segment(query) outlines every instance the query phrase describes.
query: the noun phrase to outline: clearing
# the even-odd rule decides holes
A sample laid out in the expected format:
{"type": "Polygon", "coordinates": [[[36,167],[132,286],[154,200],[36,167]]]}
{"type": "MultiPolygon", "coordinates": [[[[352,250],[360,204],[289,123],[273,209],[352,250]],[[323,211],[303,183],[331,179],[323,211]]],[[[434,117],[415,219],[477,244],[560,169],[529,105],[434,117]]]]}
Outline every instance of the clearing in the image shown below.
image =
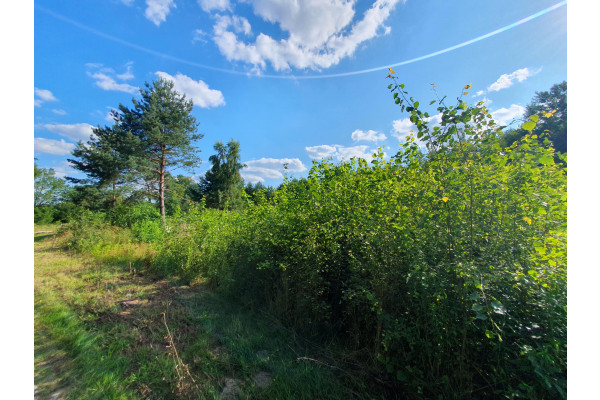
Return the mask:
{"type": "Polygon", "coordinates": [[[344,360],[340,352],[336,353],[302,338],[269,315],[224,300],[205,285],[183,286],[173,280],[159,279],[145,271],[133,270],[127,261],[101,262],[87,255],[73,254],[66,249],[61,239],[51,232],[45,231],[35,235],[35,399],[85,398],[90,399],[172,399],[179,398],[234,399],[297,399],[400,398],[382,378],[369,375],[356,365],[344,360]]]}

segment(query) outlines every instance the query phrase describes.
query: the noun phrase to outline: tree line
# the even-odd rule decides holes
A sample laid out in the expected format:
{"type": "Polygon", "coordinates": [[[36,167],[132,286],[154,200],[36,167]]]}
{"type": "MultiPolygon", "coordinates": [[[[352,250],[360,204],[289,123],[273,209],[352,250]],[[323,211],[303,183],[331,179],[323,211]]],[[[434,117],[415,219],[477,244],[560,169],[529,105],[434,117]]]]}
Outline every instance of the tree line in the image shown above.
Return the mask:
{"type": "Polygon", "coordinates": [[[227,143],[217,142],[214,146],[215,154],[209,157],[212,167],[197,183],[189,176],[175,172],[184,171],[193,173],[201,163],[200,152],[196,143],[204,136],[198,132],[198,123],[192,113],[193,102],[175,90],[172,81],[158,79],[140,90],[140,99],[133,99],[131,108],[120,103],[118,109],[111,112],[114,123],[110,126],[98,126],[93,128],[90,140],[85,143],[80,140],[68,161],[73,168],[83,173],[85,178],[66,177],[66,181],[56,177],[53,169],[41,168],[35,165],[35,194],[36,220],[49,221],[54,211],[54,219],[63,220],[68,218],[69,209],[78,206],[94,210],[112,210],[121,202],[147,201],[157,205],[162,217],[177,208],[186,209],[193,203],[204,201],[207,207],[222,209],[240,209],[261,190],[271,196],[275,188],[264,186],[261,182],[244,184],[240,171],[245,165],[241,163],[240,144],[232,139],[227,143]]]}
{"type": "MultiPolygon", "coordinates": [[[[240,172],[245,165],[241,162],[240,143],[232,139],[227,143],[217,142],[214,146],[215,153],[209,157],[211,168],[198,182],[178,171],[194,172],[201,163],[200,152],[196,144],[204,136],[198,132],[198,121],[191,115],[193,102],[175,90],[172,81],[160,79],[140,89],[140,99],[133,99],[131,108],[122,104],[111,113],[114,122],[111,126],[95,127],[89,142],[79,142],[68,160],[72,167],[84,174],[85,178],[66,177],[66,181],[56,177],[52,169],[35,167],[34,209],[36,222],[65,221],[81,207],[95,211],[114,209],[119,203],[134,204],[143,200],[156,205],[162,217],[178,209],[186,211],[193,204],[203,202],[206,207],[231,210],[243,208],[260,196],[272,198],[276,189],[259,183],[245,183],[240,172]]],[[[548,91],[537,92],[527,108],[524,117],[541,116],[532,133],[540,140],[549,139],[558,154],[567,153],[567,82],[554,84],[548,91]]],[[[504,131],[499,144],[508,147],[525,136],[529,132],[521,128],[512,128],[504,131]]]]}

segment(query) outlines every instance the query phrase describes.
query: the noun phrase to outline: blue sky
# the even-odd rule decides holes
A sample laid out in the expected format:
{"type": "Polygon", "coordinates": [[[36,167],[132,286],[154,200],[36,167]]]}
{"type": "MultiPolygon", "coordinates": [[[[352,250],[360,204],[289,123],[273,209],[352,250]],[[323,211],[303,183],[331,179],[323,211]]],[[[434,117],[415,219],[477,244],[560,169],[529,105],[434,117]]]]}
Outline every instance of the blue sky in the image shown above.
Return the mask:
{"type": "Polygon", "coordinates": [[[435,97],[430,84],[434,81],[441,96],[457,97],[465,84],[473,84],[466,99],[474,103],[485,99],[496,120],[507,124],[519,117],[534,95],[567,78],[567,2],[542,0],[516,1],[379,0],[375,1],[318,0],[296,1],[266,0],[109,0],[63,1],[34,1],[34,152],[40,166],[54,168],[59,176],[77,176],[66,161],[77,140],[87,140],[93,126],[111,124],[106,115],[121,103],[130,107],[139,87],[160,77],[175,81],[175,87],[196,103],[193,112],[205,137],[197,143],[203,161],[194,175],[206,172],[215,141],[239,140],[242,159],[248,166],[242,173],[246,181],[277,185],[283,180],[283,163],[292,177],[306,176],[312,160],[330,156],[335,160],[359,156],[369,158],[375,148],[384,145],[386,154],[394,154],[412,127],[387,90],[387,67],[391,65],[412,96],[426,104],[435,97]]]}

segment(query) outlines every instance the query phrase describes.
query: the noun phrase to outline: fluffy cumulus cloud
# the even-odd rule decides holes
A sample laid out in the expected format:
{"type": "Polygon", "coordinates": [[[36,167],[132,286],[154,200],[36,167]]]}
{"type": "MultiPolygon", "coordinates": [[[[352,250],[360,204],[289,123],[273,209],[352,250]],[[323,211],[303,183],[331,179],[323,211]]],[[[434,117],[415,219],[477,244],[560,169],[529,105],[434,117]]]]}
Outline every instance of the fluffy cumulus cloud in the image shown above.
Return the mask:
{"type": "Polygon", "coordinates": [[[501,75],[498,79],[487,88],[488,91],[493,92],[502,90],[512,86],[515,81],[520,82],[525,80],[536,73],[531,71],[527,68],[521,68],[509,74],[505,74],[501,75]]]}
{"type": "Polygon", "coordinates": [[[317,145],[319,146],[305,147],[308,156],[313,159],[318,159],[331,158],[340,161],[344,160],[348,161],[352,158],[362,158],[369,161],[373,159],[372,155],[376,152],[376,149],[369,149],[368,145],[351,146],[333,145],[317,145]]]}
{"type": "Polygon", "coordinates": [[[187,98],[192,100],[195,106],[203,108],[217,107],[225,104],[224,96],[219,90],[211,89],[209,87],[206,83],[201,80],[196,81],[185,75],[179,73],[173,76],[165,72],[157,71],[155,74],[159,77],[173,82],[174,86],[174,89],[180,93],[185,94],[187,98]]]}
{"type": "MultiPolygon", "coordinates": [[[[402,119],[393,121],[393,131],[392,136],[396,137],[397,139],[402,140],[409,134],[414,134],[416,137],[417,129],[416,125],[411,122],[409,118],[402,119]]],[[[442,114],[440,113],[424,119],[429,123],[429,128],[432,129],[436,126],[440,126],[441,122],[442,114]]]]}
{"type": "Polygon", "coordinates": [[[257,160],[253,160],[245,162],[246,166],[241,172],[242,177],[249,182],[264,182],[265,179],[282,179],[284,172],[303,172],[307,169],[301,161],[297,158],[292,159],[288,158],[277,159],[271,158],[262,158],[257,160]]]}
{"type": "Polygon", "coordinates": [[[34,105],[37,107],[41,107],[41,106],[44,102],[51,101],[56,101],[59,99],[56,99],[50,90],[34,88],[34,105]]]}
{"type": "MultiPolygon", "coordinates": [[[[419,147],[424,148],[426,144],[417,138],[417,134],[418,130],[416,125],[411,122],[409,118],[403,118],[405,119],[396,120],[392,122],[394,133],[393,131],[392,136],[396,137],[399,141],[404,142],[407,136],[411,135],[414,137],[415,141],[419,147]]],[[[429,124],[429,128],[432,129],[436,126],[441,126],[442,118],[442,114],[440,113],[425,119],[429,124]]]]}
{"type": "Polygon", "coordinates": [[[320,145],[316,146],[306,147],[305,149],[309,157],[313,159],[320,159],[324,158],[331,157],[336,153],[338,147],[342,147],[337,145],[320,145]]]}
{"type": "Polygon", "coordinates": [[[495,122],[499,125],[509,125],[517,119],[521,117],[525,112],[525,107],[516,104],[512,104],[509,108],[501,108],[491,112],[493,118],[495,122]]]}
{"type": "Polygon", "coordinates": [[[255,71],[259,72],[265,69],[268,62],[276,71],[286,71],[293,67],[301,69],[314,69],[327,68],[337,64],[344,58],[353,55],[359,45],[379,35],[389,34],[390,28],[385,26],[385,22],[395,7],[401,0],[376,0],[360,19],[355,18],[354,0],[311,0],[291,2],[283,2],[279,0],[245,0],[252,6],[255,15],[266,21],[279,26],[285,37],[281,39],[276,39],[262,32],[257,35],[253,41],[249,38],[251,31],[248,21],[235,16],[218,15],[213,29],[213,39],[222,54],[230,61],[240,61],[252,65],[255,71]],[[239,38],[240,34],[247,37],[239,38]]]}
{"type": "Polygon", "coordinates": [[[167,15],[170,13],[171,9],[176,7],[174,0],[146,0],[146,4],[145,17],[152,22],[157,26],[166,20],[167,15]]]}
{"type": "Polygon", "coordinates": [[[63,138],[60,141],[51,139],[41,138],[34,138],[34,151],[44,153],[55,155],[62,156],[72,153],[71,152],[75,147],[74,143],[65,142],[63,138]]]}
{"type": "Polygon", "coordinates": [[[371,130],[366,131],[359,130],[355,130],[351,136],[353,141],[366,141],[375,142],[382,141],[387,139],[387,135],[371,130]]]}
{"type": "Polygon", "coordinates": [[[97,86],[104,90],[113,91],[119,91],[134,94],[138,92],[139,88],[122,81],[130,80],[134,78],[134,76],[131,71],[132,69],[132,63],[130,62],[126,64],[126,71],[120,74],[116,73],[114,69],[105,67],[101,64],[96,64],[92,63],[86,64],[88,70],[87,75],[94,79],[97,86]]]}
{"type": "Polygon", "coordinates": [[[89,140],[92,133],[93,126],[89,124],[85,123],[78,123],[76,124],[45,124],[39,125],[39,127],[58,134],[72,140],[77,141],[81,140],[85,142],[85,141],[89,140]]]}

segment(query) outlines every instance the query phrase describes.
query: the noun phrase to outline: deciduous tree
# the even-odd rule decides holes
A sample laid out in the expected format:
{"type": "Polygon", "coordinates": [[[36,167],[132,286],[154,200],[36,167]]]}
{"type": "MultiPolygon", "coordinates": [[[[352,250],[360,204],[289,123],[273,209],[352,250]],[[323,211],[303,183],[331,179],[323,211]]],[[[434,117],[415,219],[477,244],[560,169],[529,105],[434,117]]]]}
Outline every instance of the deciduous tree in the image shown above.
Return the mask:
{"type": "Polygon", "coordinates": [[[226,145],[221,142],[217,142],[214,146],[216,153],[209,158],[212,164],[211,169],[206,174],[204,179],[200,184],[206,196],[206,202],[207,206],[221,209],[238,209],[243,207],[245,203],[245,193],[242,179],[240,172],[245,165],[240,162],[240,144],[232,139],[226,145]]]}

